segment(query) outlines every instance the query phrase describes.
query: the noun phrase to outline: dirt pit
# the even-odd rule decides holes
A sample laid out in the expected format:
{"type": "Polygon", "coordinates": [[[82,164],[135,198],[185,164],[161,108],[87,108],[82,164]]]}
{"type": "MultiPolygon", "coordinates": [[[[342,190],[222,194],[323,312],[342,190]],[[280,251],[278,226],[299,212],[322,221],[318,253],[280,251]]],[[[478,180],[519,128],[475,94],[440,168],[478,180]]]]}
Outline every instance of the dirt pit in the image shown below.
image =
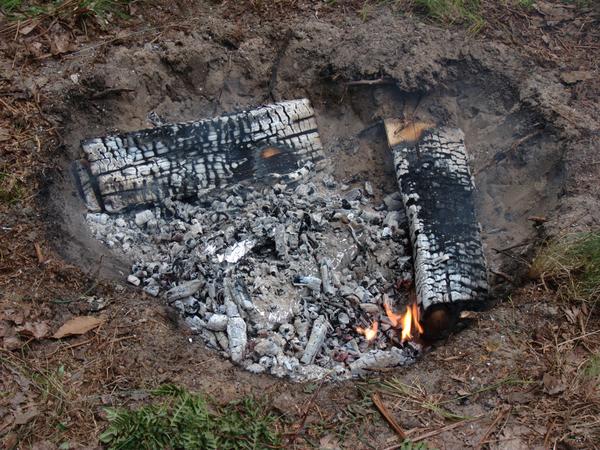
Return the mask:
{"type": "MultiPolygon", "coordinates": [[[[463,129],[477,187],[477,205],[490,272],[514,274],[514,258],[505,256],[508,249],[532,243],[537,234],[529,218],[549,216],[557,205],[563,184],[562,154],[565,146],[559,122],[554,124],[552,111],[543,101],[554,86],[523,81],[524,67],[522,61],[476,46],[458,49],[450,39],[431,40],[416,36],[411,29],[389,34],[392,24],[383,18],[377,26],[358,27],[351,37],[334,27],[315,22],[299,25],[288,41],[264,34],[233,45],[223,38],[229,30],[215,25],[210,34],[184,33],[170,41],[128,49],[118,46],[104,55],[90,55],[93,64],[86,65],[85,58],[74,61],[66,71],[69,86],[60,86],[60,92],[67,95],[68,108],[61,110],[65,131],[64,175],[69,173],[69,163],[80,156],[79,141],[113,132],[132,131],[150,127],[149,116],[157,115],[168,122],[198,120],[275,101],[307,97],[313,105],[325,154],[336,182],[344,186],[343,191],[361,188],[368,182],[373,186],[372,206],[377,209],[384,198],[397,192],[394,171],[382,124],[384,118],[430,121],[463,129]]],[[[134,263],[131,253],[117,247],[110,249],[94,237],[86,220],[86,210],[70,175],[52,186],[48,211],[58,226],[52,230],[64,258],[92,273],[98,271],[102,276],[125,281],[134,263]]],[[[399,307],[406,301],[406,292],[396,292],[399,307]]]]}

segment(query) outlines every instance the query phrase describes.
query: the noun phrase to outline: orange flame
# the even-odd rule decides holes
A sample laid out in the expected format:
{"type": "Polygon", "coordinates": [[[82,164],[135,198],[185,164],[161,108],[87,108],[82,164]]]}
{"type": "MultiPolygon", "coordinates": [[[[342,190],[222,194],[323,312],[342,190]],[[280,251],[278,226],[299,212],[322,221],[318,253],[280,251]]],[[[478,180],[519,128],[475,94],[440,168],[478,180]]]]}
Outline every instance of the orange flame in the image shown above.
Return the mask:
{"type": "Polygon", "coordinates": [[[423,333],[423,328],[420,323],[419,310],[418,306],[414,303],[411,305],[406,307],[406,312],[403,314],[398,314],[394,313],[388,303],[384,302],[384,307],[388,318],[394,328],[401,326],[402,329],[401,334],[401,342],[404,343],[423,333]]]}
{"type": "Polygon", "coordinates": [[[370,342],[371,341],[377,336],[378,328],[378,321],[374,321],[371,326],[366,328],[361,327],[357,327],[356,330],[359,333],[364,335],[366,340],[370,342]]]}

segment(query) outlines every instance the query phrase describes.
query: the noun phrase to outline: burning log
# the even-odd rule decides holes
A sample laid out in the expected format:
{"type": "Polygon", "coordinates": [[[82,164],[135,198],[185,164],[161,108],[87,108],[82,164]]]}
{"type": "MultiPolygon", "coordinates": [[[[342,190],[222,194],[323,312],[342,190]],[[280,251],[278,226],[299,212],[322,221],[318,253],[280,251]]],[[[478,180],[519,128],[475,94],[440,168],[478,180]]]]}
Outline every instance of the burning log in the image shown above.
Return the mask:
{"type": "Polygon", "coordinates": [[[89,210],[115,212],[137,205],[160,202],[166,199],[180,199],[200,197],[210,190],[251,178],[259,179],[276,174],[291,174],[305,164],[322,160],[322,148],[313,111],[308,100],[300,99],[262,107],[252,110],[201,121],[166,125],[146,130],[89,139],[81,143],[86,158],[75,163],[75,174],[83,197],[89,210]]]}
{"type": "Polygon", "coordinates": [[[434,124],[422,122],[407,124],[397,120],[386,120],[385,125],[388,142],[392,149],[396,173],[402,199],[409,221],[410,236],[413,252],[417,301],[424,312],[423,319],[425,334],[434,337],[445,332],[457,320],[460,310],[480,306],[487,296],[488,286],[486,265],[474,203],[474,184],[468,164],[463,131],[446,127],[434,128],[434,124]]]}

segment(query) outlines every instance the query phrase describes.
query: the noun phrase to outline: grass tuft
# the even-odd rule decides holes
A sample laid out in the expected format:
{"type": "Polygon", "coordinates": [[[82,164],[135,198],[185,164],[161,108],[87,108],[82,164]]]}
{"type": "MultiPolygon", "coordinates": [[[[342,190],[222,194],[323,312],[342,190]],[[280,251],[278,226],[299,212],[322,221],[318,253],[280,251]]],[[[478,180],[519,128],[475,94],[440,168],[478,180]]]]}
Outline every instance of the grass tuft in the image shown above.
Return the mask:
{"type": "Polygon", "coordinates": [[[18,202],[22,198],[23,194],[23,190],[18,180],[14,177],[10,176],[6,173],[0,171],[0,202],[8,205],[12,205],[18,202]]]}
{"type": "Polygon", "coordinates": [[[574,301],[581,301],[594,304],[600,299],[600,232],[570,234],[550,241],[538,254],[533,260],[530,273],[535,278],[540,278],[544,283],[551,282],[562,299],[574,301]]]}
{"type": "Polygon", "coordinates": [[[588,379],[597,381],[600,387],[600,353],[597,353],[589,358],[589,359],[585,365],[583,371],[584,376],[588,379]]]}
{"type": "Polygon", "coordinates": [[[58,0],[54,1],[40,0],[31,2],[20,0],[0,0],[0,12],[6,13],[8,17],[14,20],[40,19],[43,18],[66,20],[70,18],[82,18],[93,16],[103,19],[112,14],[120,18],[127,18],[125,11],[127,6],[135,0],[58,0]]]}
{"type": "Polygon", "coordinates": [[[174,385],[166,385],[152,392],[156,399],[154,403],[135,410],[125,409],[106,409],[109,427],[100,435],[100,440],[111,449],[129,450],[146,449],[158,450],[167,448],[188,449],[262,449],[281,445],[280,436],[275,427],[276,417],[266,412],[264,403],[249,397],[222,407],[211,406],[203,395],[189,392],[174,385]]]}
{"type": "Polygon", "coordinates": [[[477,33],[482,30],[485,25],[485,21],[481,15],[481,0],[414,0],[414,5],[418,11],[438,22],[446,24],[468,24],[470,32],[477,33]]]}

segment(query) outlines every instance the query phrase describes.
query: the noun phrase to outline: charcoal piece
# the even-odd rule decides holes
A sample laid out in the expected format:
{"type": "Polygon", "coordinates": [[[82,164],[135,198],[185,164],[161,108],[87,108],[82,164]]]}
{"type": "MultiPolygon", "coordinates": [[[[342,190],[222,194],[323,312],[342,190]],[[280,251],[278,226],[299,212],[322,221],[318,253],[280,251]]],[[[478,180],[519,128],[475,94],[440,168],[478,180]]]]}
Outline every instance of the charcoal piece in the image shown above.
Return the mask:
{"type": "Polygon", "coordinates": [[[205,120],[166,125],[145,130],[84,140],[81,144],[85,157],[73,165],[80,193],[90,211],[116,212],[126,208],[144,204],[161,203],[168,199],[200,198],[209,190],[226,187],[246,179],[262,179],[275,174],[288,175],[295,180],[294,173],[307,163],[314,163],[323,160],[322,148],[313,109],[307,99],[298,99],[261,107],[256,109],[205,120]]]}
{"type": "Polygon", "coordinates": [[[229,341],[229,351],[231,358],[234,362],[240,362],[243,358],[247,344],[247,329],[246,322],[240,317],[230,317],[227,326],[227,337],[229,341]]]}
{"type": "Polygon", "coordinates": [[[301,276],[299,275],[294,277],[293,284],[297,286],[302,286],[310,288],[313,292],[320,292],[321,288],[322,280],[319,278],[312,276],[301,276]]]}
{"type": "Polygon", "coordinates": [[[321,349],[325,340],[329,324],[324,316],[319,316],[314,322],[307,345],[302,356],[301,361],[304,364],[312,364],[316,356],[321,349]]]}
{"type": "Polygon", "coordinates": [[[229,318],[226,314],[214,314],[206,321],[206,326],[209,330],[214,331],[224,331],[227,329],[227,325],[229,318]]]}
{"type": "Polygon", "coordinates": [[[201,288],[204,283],[202,280],[190,280],[183,283],[170,289],[166,294],[169,302],[192,296],[201,288]]]}
{"type": "Polygon", "coordinates": [[[229,351],[229,341],[226,334],[225,333],[220,331],[221,332],[215,332],[215,336],[218,343],[222,350],[227,351],[225,352],[229,351]]]}
{"type": "Polygon", "coordinates": [[[405,366],[414,363],[416,359],[414,349],[407,347],[392,347],[389,351],[377,350],[371,350],[350,364],[350,369],[353,376],[363,376],[374,370],[405,366]]]}
{"type": "Polygon", "coordinates": [[[279,257],[283,259],[286,259],[288,255],[288,247],[287,243],[285,226],[282,224],[278,224],[273,231],[273,236],[275,244],[276,251],[279,257]]]}
{"type": "Polygon", "coordinates": [[[335,293],[335,289],[331,283],[329,265],[326,260],[321,260],[320,272],[321,276],[323,293],[329,296],[333,296],[335,293]]]}
{"type": "Polygon", "coordinates": [[[137,277],[133,275],[129,275],[127,278],[127,281],[131,284],[135,286],[139,286],[141,282],[141,280],[137,277]]]}
{"type": "Polygon", "coordinates": [[[386,120],[386,131],[393,154],[396,173],[402,199],[409,221],[410,236],[413,250],[417,298],[425,313],[434,306],[451,305],[453,310],[480,306],[487,296],[488,288],[486,264],[474,202],[474,184],[468,164],[463,131],[445,127],[435,129],[432,124],[416,123],[404,128],[395,120],[386,120]]]}
{"type": "Polygon", "coordinates": [[[285,324],[280,325],[279,330],[278,330],[285,340],[289,340],[293,338],[295,335],[296,331],[293,325],[288,323],[283,323],[285,324]]]}
{"type": "Polygon", "coordinates": [[[276,356],[282,352],[281,347],[276,344],[273,340],[269,339],[257,339],[255,342],[254,350],[258,355],[263,356],[267,355],[268,356],[276,356]]]}

